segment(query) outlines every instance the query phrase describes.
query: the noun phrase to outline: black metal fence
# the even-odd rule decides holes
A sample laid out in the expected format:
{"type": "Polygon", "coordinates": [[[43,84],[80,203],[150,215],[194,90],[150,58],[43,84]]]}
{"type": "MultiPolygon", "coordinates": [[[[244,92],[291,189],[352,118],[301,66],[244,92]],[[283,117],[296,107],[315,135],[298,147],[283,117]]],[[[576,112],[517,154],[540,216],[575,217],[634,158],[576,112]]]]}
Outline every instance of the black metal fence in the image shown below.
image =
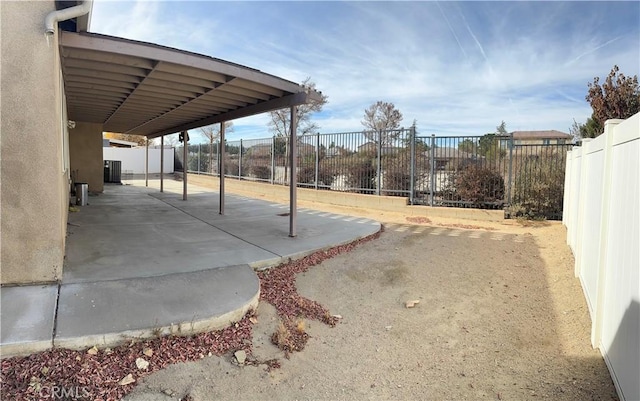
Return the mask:
{"type": "MultiPolygon", "coordinates": [[[[297,144],[298,154],[297,177],[299,186],[324,190],[407,197],[410,204],[500,209],[504,208],[508,216],[553,219],[561,219],[566,151],[572,148],[570,144],[514,141],[512,137],[491,135],[462,137],[420,136],[411,128],[378,132],[356,132],[300,136],[297,144]]],[[[225,176],[286,185],[292,170],[288,164],[289,137],[273,137],[272,138],[232,141],[225,142],[225,176]]],[[[190,173],[220,175],[220,143],[215,143],[189,145],[187,167],[190,173]]],[[[181,170],[183,150],[176,148],[176,169],[181,170]]]]}

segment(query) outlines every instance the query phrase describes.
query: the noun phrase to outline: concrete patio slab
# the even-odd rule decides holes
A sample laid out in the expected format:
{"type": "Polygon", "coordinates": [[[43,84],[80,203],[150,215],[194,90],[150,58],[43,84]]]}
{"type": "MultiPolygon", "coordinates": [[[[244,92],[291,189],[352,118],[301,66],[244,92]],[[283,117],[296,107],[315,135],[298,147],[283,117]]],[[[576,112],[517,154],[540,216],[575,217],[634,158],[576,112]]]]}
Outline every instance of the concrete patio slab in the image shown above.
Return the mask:
{"type": "Polygon", "coordinates": [[[52,346],[52,338],[58,289],[58,285],[38,285],[31,286],[3,287],[0,294],[1,303],[0,352],[3,357],[27,353],[33,353],[47,349],[52,346]]]}
{"type": "Polygon", "coordinates": [[[2,288],[2,334],[0,348],[3,357],[15,354],[27,354],[52,347],[80,348],[115,345],[128,338],[144,338],[164,334],[189,334],[222,328],[239,319],[250,309],[257,307],[260,285],[254,269],[267,267],[370,235],[380,230],[380,224],[371,220],[305,210],[298,210],[298,236],[289,238],[289,206],[227,194],[225,215],[218,215],[218,193],[190,185],[188,200],[182,201],[182,182],[166,180],[164,192],[142,186],[126,185],[106,185],[104,194],[89,197],[89,206],[80,207],[78,212],[70,213],[65,263],[61,285],[2,288]]]}
{"type": "Polygon", "coordinates": [[[252,268],[247,265],[239,266],[230,266],[198,272],[173,274],[154,277],[62,285],[57,320],[58,327],[54,341],[54,346],[75,349],[81,349],[95,345],[104,346],[116,344],[135,338],[146,338],[169,334],[189,334],[223,328],[243,317],[248,310],[257,308],[259,296],[259,281],[252,268]]]}

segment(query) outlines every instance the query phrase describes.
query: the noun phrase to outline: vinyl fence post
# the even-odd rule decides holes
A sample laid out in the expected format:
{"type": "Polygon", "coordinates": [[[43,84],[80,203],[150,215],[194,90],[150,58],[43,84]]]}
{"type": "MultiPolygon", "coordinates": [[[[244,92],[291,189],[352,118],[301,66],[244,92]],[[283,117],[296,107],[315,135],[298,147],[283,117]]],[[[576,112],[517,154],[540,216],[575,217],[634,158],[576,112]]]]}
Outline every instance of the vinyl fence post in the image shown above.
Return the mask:
{"type": "Polygon", "coordinates": [[[508,176],[508,180],[507,197],[506,202],[507,200],[507,205],[510,209],[512,200],[511,195],[512,186],[513,162],[513,145],[514,147],[513,138],[513,133],[511,131],[509,141],[509,157],[508,176]]]}
{"type": "Polygon", "coordinates": [[[430,159],[430,206],[433,207],[434,205],[435,180],[435,169],[436,165],[435,158],[435,145],[436,147],[435,138],[435,134],[432,134],[431,138],[430,159]]]}
{"type": "Polygon", "coordinates": [[[319,157],[320,139],[320,135],[318,132],[316,135],[316,139],[315,160],[315,181],[314,179],[315,185],[315,189],[318,190],[319,169],[319,157]]]}
{"type": "Polygon", "coordinates": [[[410,189],[409,187],[410,192],[409,201],[410,205],[414,204],[415,179],[415,130],[416,128],[414,124],[411,128],[409,133],[410,137],[410,189]]]}
{"type": "Polygon", "coordinates": [[[377,145],[377,174],[376,193],[377,195],[381,195],[381,165],[382,143],[382,131],[380,130],[378,131],[377,132],[378,136],[377,145]]]}

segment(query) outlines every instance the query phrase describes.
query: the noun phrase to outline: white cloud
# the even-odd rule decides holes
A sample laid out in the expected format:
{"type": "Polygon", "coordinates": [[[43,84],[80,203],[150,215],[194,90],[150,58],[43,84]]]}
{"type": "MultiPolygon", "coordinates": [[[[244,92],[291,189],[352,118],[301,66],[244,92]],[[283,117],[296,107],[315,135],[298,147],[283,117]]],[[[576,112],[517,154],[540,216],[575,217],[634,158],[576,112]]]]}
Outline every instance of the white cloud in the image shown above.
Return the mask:
{"type": "MultiPolygon", "coordinates": [[[[316,117],[323,132],[360,130],[364,108],[378,100],[394,102],[405,116],[405,127],[417,118],[420,132],[475,135],[487,133],[505,119],[509,129],[557,129],[567,131],[573,120],[584,121],[592,111],[584,99],[588,83],[596,76],[605,76],[616,63],[627,76],[640,72],[640,29],[637,23],[639,3],[505,2],[490,3],[408,2],[156,2],[149,1],[125,2],[95,1],[92,25],[93,31],[185,49],[232,61],[298,82],[310,76],[330,99],[324,111],[316,117]]],[[[236,121],[236,136],[269,136],[266,115],[236,121]]]]}

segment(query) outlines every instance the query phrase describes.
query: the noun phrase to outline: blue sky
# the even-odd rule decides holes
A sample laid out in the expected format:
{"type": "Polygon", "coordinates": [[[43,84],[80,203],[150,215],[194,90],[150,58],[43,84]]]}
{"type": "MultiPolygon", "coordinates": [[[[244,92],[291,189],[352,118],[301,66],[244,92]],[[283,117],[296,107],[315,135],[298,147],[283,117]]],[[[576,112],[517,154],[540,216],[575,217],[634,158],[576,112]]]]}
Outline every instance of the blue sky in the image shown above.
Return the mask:
{"type": "MultiPolygon", "coordinates": [[[[420,134],[455,135],[480,135],[492,131],[504,119],[509,131],[553,129],[568,132],[574,118],[583,123],[592,111],[585,99],[588,83],[596,76],[604,78],[616,63],[625,75],[640,75],[640,2],[435,2],[427,1],[387,2],[369,1],[347,2],[323,1],[252,2],[238,1],[121,1],[95,0],[90,31],[160,44],[204,54],[244,65],[297,82],[309,76],[330,99],[323,111],[313,117],[323,133],[362,130],[361,121],[366,107],[378,100],[393,102],[404,115],[403,125],[408,128],[415,118],[420,134]]],[[[267,114],[234,121],[235,131],[229,139],[268,137],[267,114]]]]}

